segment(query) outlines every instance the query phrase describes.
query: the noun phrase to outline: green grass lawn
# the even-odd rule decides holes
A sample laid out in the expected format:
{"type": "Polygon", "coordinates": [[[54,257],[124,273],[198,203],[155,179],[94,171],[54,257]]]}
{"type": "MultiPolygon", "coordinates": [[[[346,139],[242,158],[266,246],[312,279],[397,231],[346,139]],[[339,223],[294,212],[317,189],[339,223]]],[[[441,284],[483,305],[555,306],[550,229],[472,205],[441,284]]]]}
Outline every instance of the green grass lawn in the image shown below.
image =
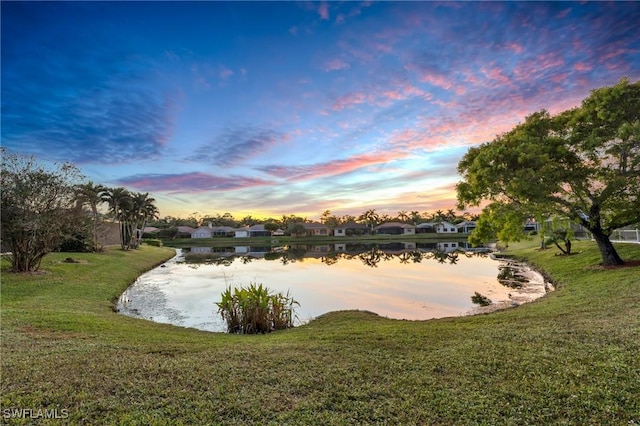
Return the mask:
{"type": "MultiPolygon", "coordinates": [[[[527,259],[554,279],[559,289],[538,301],[512,309],[484,315],[415,322],[386,319],[362,312],[333,312],[303,326],[267,335],[239,336],[185,329],[122,316],[113,311],[115,298],[141,273],[173,255],[171,249],[147,247],[128,252],[110,250],[103,254],[72,254],[80,263],[62,263],[69,254],[51,254],[43,260],[44,275],[20,275],[3,272],[1,292],[2,370],[1,385],[2,421],[8,423],[50,422],[28,417],[55,413],[64,418],[50,423],[93,424],[389,424],[494,425],[553,424],[640,425],[640,267],[606,269],[598,266],[599,257],[595,243],[575,243],[576,256],[555,257],[556,250],[538,251],[524,244],[512,249],[514,255],[527,259]],[[12,409],[32,410],[23,420],[8,417],[12,409]]],[[[617,245],[624,259],[640,259],[640,245],[617,245]]]]}

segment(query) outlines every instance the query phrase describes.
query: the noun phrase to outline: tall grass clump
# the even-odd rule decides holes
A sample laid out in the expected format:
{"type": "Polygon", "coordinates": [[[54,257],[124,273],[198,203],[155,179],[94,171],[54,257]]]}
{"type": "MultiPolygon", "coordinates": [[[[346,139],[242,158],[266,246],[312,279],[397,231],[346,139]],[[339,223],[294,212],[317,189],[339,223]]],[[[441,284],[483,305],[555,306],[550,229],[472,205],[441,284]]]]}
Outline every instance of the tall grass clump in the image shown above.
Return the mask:
{"type": "Polygon", "coordinates": [[[226,323],[228,332],[240,334],[262,334],[293,327],[295,316],[294,306],[300,304],[290,296],[289,291],[285,294],[279,293],[275,294],[261,284],[251,283],[248,288],[229,287],[221,294],[222,300],[216,304],[218,308],[218,312],[226,323]]]}

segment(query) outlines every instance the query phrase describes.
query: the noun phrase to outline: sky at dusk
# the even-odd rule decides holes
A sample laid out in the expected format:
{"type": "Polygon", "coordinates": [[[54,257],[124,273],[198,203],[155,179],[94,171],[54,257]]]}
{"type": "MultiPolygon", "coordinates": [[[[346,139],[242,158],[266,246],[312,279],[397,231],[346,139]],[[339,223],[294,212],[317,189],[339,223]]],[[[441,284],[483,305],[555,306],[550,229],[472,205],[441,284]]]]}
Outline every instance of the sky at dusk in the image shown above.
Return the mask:
{"type": "Polygon", "coordinates": [[[237,218],[296,214],[316,219],[327,209],[337,215],[357,215],[369,209],[395,216],[401,210],[425,212],[455,207],[456,167],[468,148],[488,141],[522,121],[526,115],[543,108],[555,113],[577,106],[593,89],[614,84],[622,77],[640,79],[640,2],[162,2],[1,2],[2,113],[1,134],[3,147],[45,160],[74,162],[92,182],[152,194],[163,217],[232,213],[237,218]]]}

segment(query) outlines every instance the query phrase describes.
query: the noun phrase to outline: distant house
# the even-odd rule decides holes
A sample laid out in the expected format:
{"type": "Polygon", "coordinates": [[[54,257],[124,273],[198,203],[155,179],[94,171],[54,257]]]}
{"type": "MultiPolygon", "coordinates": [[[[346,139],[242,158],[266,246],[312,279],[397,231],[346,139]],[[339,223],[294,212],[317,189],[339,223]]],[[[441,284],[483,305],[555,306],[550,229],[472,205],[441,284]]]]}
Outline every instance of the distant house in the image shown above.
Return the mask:
{"type": "Polygon", "coordinates": [[[189,238],[194,230],[195,229],[189,226],[178,226],[177,229],[176,233],[175,238],[189,238]]]}
{"type": "Polygon", "coordinates": [[[326,236],[330,235],[330,230],[326,225],[319,223],[303,223],[303,227],[304,227],[308,236],[326,236]]]}
{"type": "Polygon", "coordinates": [[[396,235],[414,235],[416,232],[416,228],[414,225],[397,222],[388,222],[377,226],[379,227],[374,228],[375,233],[379,234],[396,235]]]}
{"type": "Polygon", "coordinates": [[[427,222],[417,225],[418,232],[421,233],[430,232],[434,232],[440,234],[449,234],[458,232],[456,225],[450,223],[445,221],[439,222],[427,222]]]}
{"type": "Polygon", "coordinates": [[[258,237],[271,236],[271,232],[265,229],[263,224],[257,224],[255,225],[242,227],[234,230],[234,237],[239,238],[258,237]]]}
{"type": "Polygon", "coordinates": [[[253,225],[249,227],[249,235],[250,237],[254,237],[271,236],[271,232],[267,230],[265,230],[264,224],[256,224],[258,225],[253,225]]]}
{"type": "Polygon", "coordinates": [[[525,223],[523,229],[523,231],[527,232],[536,231],[540,230],[540,224],[534,219],[528,219],[525,223]]]}
{"type": "Polygon", "coordinates": [[[343,236],[358,235],[369,234],[369,229],[366,224],[361,224],[353,222],[349,222],[339,226],[334,229],[334,236],[343,236]]]}
{"type": "Polygon", "coordinates": [[[206,226],[202,226],[194,230],[191,234],[191,238],[211,238],[217,236],[228,236],[233,235],[233,228],[226,226],[212,226],[210,223],[206,226]]]}
{"type": "Polygon", "coordinates": [[[469,233],[473,231],[476,227],[476,222],[474,221],[464,221],[456,225],[458,232],[465,233],[469,233]]]}
{"type": "Polygon", "coordinates": [[[250,236],[249,227],[242,227],[244,228],[235,229],[234,232],[234,237],[237,238],[247,238],[250,236]]]}

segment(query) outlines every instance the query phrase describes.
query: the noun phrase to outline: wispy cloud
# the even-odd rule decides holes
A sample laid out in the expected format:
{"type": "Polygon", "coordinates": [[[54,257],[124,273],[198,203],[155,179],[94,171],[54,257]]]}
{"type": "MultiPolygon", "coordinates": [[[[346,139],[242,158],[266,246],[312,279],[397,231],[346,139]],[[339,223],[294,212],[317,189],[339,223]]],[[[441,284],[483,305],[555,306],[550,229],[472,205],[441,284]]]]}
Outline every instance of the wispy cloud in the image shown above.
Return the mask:
{"type": "Polygon", "coordinates": [[[270,129],[255,127],[242,127],[229,130],[213,138],[210,142],[203,145],[196,149],[193,154],[186,158],[187,161],[200,162],[214,165],[225,166],[230,166],[239,164],[245,162],[255,156],[266,151],[278,143],[286,140],[287,136],[277,131],[270,129]]]}
{"type": "MultiPolygon", "coordinates": [[[[37,67],[39,76],[26,86],[18,82],[24,79],[25,74],[13,73],[3,76],[3,98],[11,98],[11,104],[3,104],[2,140],[4,145],[50,158],[70,161],[80,164],[117,164],[136,163],[143,159],[157,159],[173,133],[176,95],[154,89],[118,75],[102,76],[101,81],[91,87],[77,87],[71,80],[76,76],[68,70],[58,70],[58,63],[50,67],[37,67]]],[[[34,70],[25,71],[26,74],[34,74],[34,70]]],[[[24,67],[29,67],[30,61],[25,62],[24,67]]]]}
{"type": "Polygon", "coordinates": [[[321,2],[317,10],[318,14],[322,20],[329,20],[330,16],[329,15],[329,7],[327,3],[328,2],[321,2]]]}
{"type": "Polygon", "coordinates": [[[167,193],[195,193],[238,190],[241,189],[268,185],[272,185],[273,181],[264,180],[262,179],[237,176],[223,177],[200,172],[191,172],[193,173],[175,174],[152,174],[136,175],[122,178],[116,181],[117,184],[143,191],[167,193]]]}
{"type": "Polygon", "coordinates": [[[334,71],[346,69],[350,68],[349,64],[338,58],[337,58],[326,61],[324,65],[324,70],[327,71],[334,71]]]}
{"type": "Polygon", "coordinates": [[[338,111],[360,104],[364,103],[372,98],[369,95],[363,92],[352,92],[340,97],[336,99],[332,107],[333,110],[338,111]]]}
{"type": "Polygon", "coordinates": [[[390,162],[397,158],[391,153],[377,153],[357,155],[346,159],[342,159],[329,162],[295,166],[277,166],[277,165],[261,167],[256,169],[273,176],[282,177],[292,181],[298,181],[330,176],[335,176],[355,171],[367,167],[379,164],[390,162]]]}

